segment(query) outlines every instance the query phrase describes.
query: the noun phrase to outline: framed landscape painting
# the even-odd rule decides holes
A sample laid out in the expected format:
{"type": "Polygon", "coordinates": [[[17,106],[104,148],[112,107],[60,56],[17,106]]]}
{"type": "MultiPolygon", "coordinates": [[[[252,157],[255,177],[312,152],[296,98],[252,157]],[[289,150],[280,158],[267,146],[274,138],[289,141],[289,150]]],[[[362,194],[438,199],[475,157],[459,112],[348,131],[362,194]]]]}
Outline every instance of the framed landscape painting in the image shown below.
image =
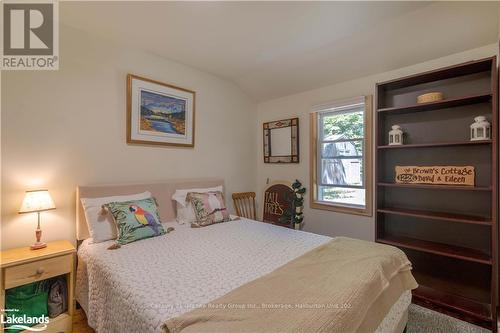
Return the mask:
{"type": "Polygon", "coordinates": [[[128,73],[127,78],[127,143],[162,145],[194,147],[195,98],[195,92],[182,88],[137,76],[128,73]]]}

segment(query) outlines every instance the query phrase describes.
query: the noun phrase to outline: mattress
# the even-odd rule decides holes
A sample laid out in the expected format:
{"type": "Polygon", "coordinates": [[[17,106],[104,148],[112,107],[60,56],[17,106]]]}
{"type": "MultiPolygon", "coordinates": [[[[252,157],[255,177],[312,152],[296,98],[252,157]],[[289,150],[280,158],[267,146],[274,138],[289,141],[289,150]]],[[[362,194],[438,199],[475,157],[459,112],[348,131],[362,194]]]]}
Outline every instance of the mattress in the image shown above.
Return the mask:
{"type": "MultiPolygon", "coordinates": [[[[107,250],[112,241],[94,244],[86,239],[77,250],[79,260],[77,273],[76,298],[86,312],[89,325],[99,332],[162,332],[161,326],[165,321],[209,302],[244,284],[262,276],[313,249],[329,241],[330,237],[299,231],[245,219],[199,228],[192,228],[174,223],[164,223],[165,227],[173,226],[175,230],[169,234],[128,244],[117,250],[107,250]]],[[[406,312],[412,296],[407,291],[394,305],[376,332],[401,332],[398,326],[404,325],[406,312]]]]}

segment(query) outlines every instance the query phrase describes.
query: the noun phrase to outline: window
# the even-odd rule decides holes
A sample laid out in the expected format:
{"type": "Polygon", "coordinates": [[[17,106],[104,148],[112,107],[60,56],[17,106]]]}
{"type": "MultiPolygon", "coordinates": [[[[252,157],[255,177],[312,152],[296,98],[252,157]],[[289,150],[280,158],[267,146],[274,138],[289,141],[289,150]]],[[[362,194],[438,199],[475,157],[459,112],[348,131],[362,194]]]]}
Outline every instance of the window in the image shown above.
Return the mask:
{"type": "Polygon", "coordinates": [[[311,208],[324,209],[348,213],[371,216],[372,199],[371,192],[371,176],[372,172],[371,155],[371,102],[371,96],[365,96],[347,101],[335,102],[315,107],[311,115],[311,183],[313,187],[313,194],[311,198],[311,208]]]}

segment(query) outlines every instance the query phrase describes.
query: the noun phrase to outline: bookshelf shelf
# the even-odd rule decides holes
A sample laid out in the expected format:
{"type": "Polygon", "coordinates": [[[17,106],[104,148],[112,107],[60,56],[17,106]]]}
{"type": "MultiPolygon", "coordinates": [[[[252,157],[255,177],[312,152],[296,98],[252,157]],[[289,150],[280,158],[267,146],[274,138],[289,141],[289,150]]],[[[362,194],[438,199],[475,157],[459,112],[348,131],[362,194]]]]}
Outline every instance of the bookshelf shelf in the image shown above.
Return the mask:
{"type": "Polygon", "coordinates": [[[380,182],[377,186],[383,187],[406,188],[423,189],[434,190],[457,191],[457,190],[462,191],[469,191],[492,192],[492,186],[473,186],[439,185],[416,184],[394,183],[380,182]]]}
{"type": "Polygon", "coordinates": [[[444,147],[465,146],[488,145],[493,142],[490,140],[480,140],[476,141],[462,141],[448,142],[426,143],[416,144],[394,145],[386,145],[378,146],[378,149],[400,149],[421,148],[444,147]]]}
{"type": "Polygon", "coordinates": [[[487,254],[473,249],[439,243],[423,240],[404,237],[385,236],[387,237],[377,239],[378,242],[419,251],[426,252],[467,261],[477,262],[483,264],[492,265],[491,257],[487,254]]]}
{"type": "Polygon", "coordinates": [[[447,108],[481,103],[490,102],[492,95],[489,93],[483,94],[461,97],[434,102],[417,104],[398,107],[390,107],[386,108],[378,109],[378,112],[384,113],[398,113],[421,112],[425,111],[438,110],[447,108]]]}
{"type": "Polygon", "coordinates": [[[441,212],[428,211],[424,210],[409,209],[389,207],[384,207],[377,210],[380,213],[399,215],[404,216],[408,216],[427,219],[453,222],[474,224],[487,226],[491,226],[492,222],[490,218],[479,216],[441,212]]]}

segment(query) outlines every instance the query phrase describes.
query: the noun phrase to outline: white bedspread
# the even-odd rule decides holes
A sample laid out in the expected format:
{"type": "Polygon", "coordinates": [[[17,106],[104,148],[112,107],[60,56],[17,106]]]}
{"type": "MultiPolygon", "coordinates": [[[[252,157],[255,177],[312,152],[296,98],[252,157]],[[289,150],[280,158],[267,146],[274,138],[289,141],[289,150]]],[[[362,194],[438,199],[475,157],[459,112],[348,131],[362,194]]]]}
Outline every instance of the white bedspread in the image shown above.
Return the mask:
{"type": "Polygon", "coordinates": [[[99,332],[161,332],[161,325],[167,320],[211,301],[248,282],[268,273],[310,250],[330,240],[330,237],[296,231],[259,222],[244,219],[195,229],[173,223],[165,223],[165,227],[174,226],[176,230],[163,236],[142,240],[123,246],[117,250],[106,250],[112,242],[93,244],[85,240],[78,250],[79,261],[76,296],[87,314],[89,325],[99,332]]]}

